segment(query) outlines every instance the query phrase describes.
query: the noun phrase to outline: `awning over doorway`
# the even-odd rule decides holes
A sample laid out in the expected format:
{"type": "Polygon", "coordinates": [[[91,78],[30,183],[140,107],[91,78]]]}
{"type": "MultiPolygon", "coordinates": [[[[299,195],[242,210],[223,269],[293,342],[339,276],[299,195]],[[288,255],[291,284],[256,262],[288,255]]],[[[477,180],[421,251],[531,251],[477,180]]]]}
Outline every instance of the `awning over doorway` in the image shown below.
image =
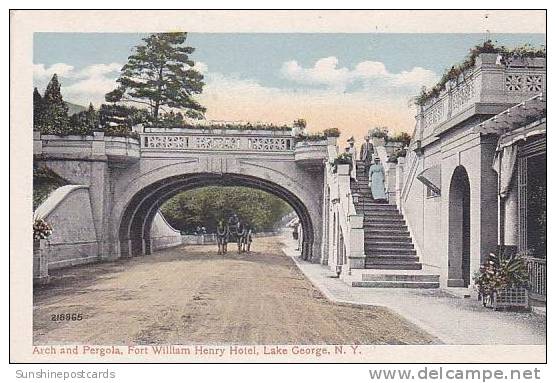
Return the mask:
{"type": "Polygon", "coordinates": [[[518,142],[522,140],[526,140],[534,136],[541,135],[546,135],[546,118],[542,118],[524,127],[522,127],[514,130],[500,137],[498,144],[497,151],[501,150],[505,147],[513,145],[518,142]]]}
{"type": "Polygon", "coordinates": [[[441,169],[440,165],[436,165],[426,169],[417,175],[417,179],[435,192],[435,193],[440,194],[441,190],[441,169]]]}
{"type": "Polygon", "coordinates": [[[503,134],[528,124],[531,122],[543,117],[546,115],[546,98],[541,93],[528,99],[477,125],[473,129],[473,133],[490,134],[503,134]]]}
{"type": "Polygon", "coordinates": [[[517,147],[515,144],[522,140],[526,140],[532,137],[540,135],[546,135],[546,118],[542,118],[524,127],[515,129],[507,134],[503,134],[499,139],[492,167],[499,175],[499,193],[501,197],[505,198],[509,192],[516,162],[517,152],[517,147]]]}

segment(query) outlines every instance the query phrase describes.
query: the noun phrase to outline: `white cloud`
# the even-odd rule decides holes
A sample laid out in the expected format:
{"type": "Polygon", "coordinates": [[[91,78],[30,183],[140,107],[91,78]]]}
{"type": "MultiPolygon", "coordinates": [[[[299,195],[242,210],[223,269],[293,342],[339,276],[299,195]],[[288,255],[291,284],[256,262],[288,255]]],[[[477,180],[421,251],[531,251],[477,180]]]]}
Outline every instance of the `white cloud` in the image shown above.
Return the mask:
{"type": "Polygon", "coordinates": [[[390,73],[382,62],[372,61],[363,61],[359,63],[351,70],[345,67],[338,67],[339,60],[335,57],[326,57],[316,61],[313,67],[305,68],[299,65],[297,61],[293,60],[283,63],[281,70],[282,76],[287,79],[305,85],[323,85],[331,88],[340,89],[346,89],[349,84],[359,84],[368,89],[370,86],[375,87],[405,87],[418,88],[423,85],[430,85],[437,79],[437,75],[432,71],[419,67],[415,67],[408,71],[403,71],[399,73],[390,73]]]}
{"type": "Polygon", "coordinates": [[[50,66],[51,67],[46,68],[44,64],[33,64],[33,73],[34,79],[39,80],[47,79],[48,81],[55,73],[60,77],[65,77],[73,71],[74,67],[70,65],[63,63],[58,63],[50,66]]]}
{"type": "Polygon", "coordinates": [[[392,84],[400,86],[431,86],[438,80],[438,76],[433,72],[429,70],[419,67],[415,67],[409,71],[403,71],[393,77],[392,84]]]}
{"type": "Polygon", "coordinates": [[[364,61],[357,64],[354,71],[352,73],[352,78],[365,78],[382,77],[386,77],[391,76],[386,69],[385,65],[381,62],[371,61],[364,61]]]}
{"type": "Polygon", "coordinates": [[[80,78],[84,78],[103,77],[109,74],[116,75],[118,74],[122,67],[122,64],[116,63],[112,63],[108,64],[96,64],[90,65],[73,74],[73,77],[80,78]]]}
{"type": "Polygon", "coordinates": [[[34,64],[34,85],[42,91],[43,91],[49,81],[54,73],[58,75],[61,86],[61,91],[64,98],[68,101],[83,105],[87,105],[91,102],[97,106],[104,101],[104,95],[116,87],[116,80],[122,65],[118,63],[111,63],[107,64],[101,63],[97,64],[93,64],[77,70],[73,66],[63,63],[57,63],[47,67],[43,64],[34,64]]]}
{"type": "Polygon", "coordinates": [[[338,68],[338,59],[335,57],[328,57],[317,60],[313,68],[303,68],[295,60],[289,61],[284,63],[281,69],[281,72],[284,77],[302,84],[319,85],[326,85],[332,87],[344,87],[350,79],[350,71],[346,68],[338,68]]]}

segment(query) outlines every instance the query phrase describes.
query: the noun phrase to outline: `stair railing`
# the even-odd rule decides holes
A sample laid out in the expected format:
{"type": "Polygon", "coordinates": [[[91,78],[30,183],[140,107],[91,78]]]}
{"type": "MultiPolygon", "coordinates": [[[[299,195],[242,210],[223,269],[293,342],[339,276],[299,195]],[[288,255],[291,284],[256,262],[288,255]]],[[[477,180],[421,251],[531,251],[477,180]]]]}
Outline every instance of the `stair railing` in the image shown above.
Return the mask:
{"type": "Polygon", "coordinates": [[[364,268],[364,260],[365,258],[364,249],[363,214],[358,214],[355,208],[351,187],[351,178],[349,165],[339,165],[337,171],[337,182],[339,201],[339,226],[343,235],[347,258],[347,270],[348,276],[352,269],[357,269],[364,268]]]}
{"type": "Polygon", "coordinates": [[[339,164],[335,166],[332,165],[334,159],[337,155],[337,148],[329,148],[329,160],[326,165],[326,180],[327,184],[330,189],[328,205],[331,210],[328,215],[330,217],[336,216],[337,218],[333,224],[334,225],[330,239],[332,246],[328,247],[328,254],[329,264],[333,267],[340,267],[339,272],[341,276],[346,276],[350,274],[352,269],[363,269],[365,256],[364,251],[363,214],[358,214],[356,210],[351,187],[351,166],[356,166],[355,160],[350,164],[339,164]],[[338,262],[336,261],[339,254],[345,254],[345,257],[338,262]]]}

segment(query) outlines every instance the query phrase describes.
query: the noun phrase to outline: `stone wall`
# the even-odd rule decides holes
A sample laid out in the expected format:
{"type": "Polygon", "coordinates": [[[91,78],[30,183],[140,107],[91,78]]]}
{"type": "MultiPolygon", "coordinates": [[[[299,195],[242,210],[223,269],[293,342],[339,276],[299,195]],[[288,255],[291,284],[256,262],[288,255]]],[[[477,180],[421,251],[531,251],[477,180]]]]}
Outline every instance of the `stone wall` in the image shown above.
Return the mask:
{"type": "Polygon", "coordinates": [[[45,219],[52,227],[53,231],[48,243],[48,268],[53,269],[80,264],[95,262],[99,260],[99,246],[95,229],[88,187],[76,185],[66,185],[54,191],[36,210],[35,216],[45,219]]]}
{"type": "Polygon", "coordinates": [[[182,236],[180,232],[172,227],[166,220],[162,213],[160,211],[155,214],[151,228],[151,242],[152,250],[154,251],[166,248],[178,246],[182,245],[182,236]]]}
{"type": "MultiPolygon", "coordinates": [[[[450,230],[450,207],[455,201],[450,201],[450,189],[455,169],[459,166],[466,170],[470,185],[470,274],[477,270],[488,253],[496,248],[497,236],[497,199],[496,195],[497,177],[491,166],[496,142],[490,138],[470,132],[476,122],[470,121],[443,135],[439,140],[425,148],[422,154],[413,159],[415,165],[409,155],[405,164],[405,191],[401,198],[402,210],[411,233],[421,261],[426,269],[440,274],[442,285],[448,286],[449,263],[452,267],[460,267],[460,264],[453,266],[459,254],[452,254],[454,241],[460,240],[450,230]],[[441,173],[441,195],[427,194],[427,187],[416,178],[419,172],[439,165],[441,173]]],[[[456,284],[461,282],[450,282],[456,284]]]]}

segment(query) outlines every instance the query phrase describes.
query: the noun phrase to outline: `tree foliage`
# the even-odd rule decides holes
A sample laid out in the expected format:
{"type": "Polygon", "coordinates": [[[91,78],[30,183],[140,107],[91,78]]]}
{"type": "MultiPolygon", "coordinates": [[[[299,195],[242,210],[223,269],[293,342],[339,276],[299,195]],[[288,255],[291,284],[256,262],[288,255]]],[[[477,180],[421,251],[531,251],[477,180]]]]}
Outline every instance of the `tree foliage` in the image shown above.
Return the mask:
{"type": "Polygon", "coordinates": [[[402,143],[404,147],[408,146],[411,140],[411,136],[406,132],[400,132],[396,134],[397,135],[387,137],[387,141],[392,142],[398,142],[402,143]]]}
{"type": "Polygon", "coordinates": [[[389,131],[387,127],[374,127],[376,128],[372,128],[369,133],[370,137],[387,139],[389,134],[389,131]]]}
{"type": "Polygon", "coordinates": [[[160,112],[164,107],[181,109],[185,112],[186,116],[197,119],[203,118],[206,109],[194,100],[193,96],[201,93],[204,85],[202,74],[194,69],[194,63],[188,56],[194,52],[194,48],[185,45],[187,33],[181,32],[174,33],[159,33],[153,34],[143,39],[144,43],[135,47],[135,53],[128,58],[128,63],[123,66],[120,76],[117,80],[119,87],[105,95],[107,102],[129,102],[147,105],[153,122],[158,122],[160,112]]]}
{"type": "Polygon", "coordinates": [[[214,232],[219,221],[223,220],[227,221],[231,213],[236,213],[242,222],[248,223],[257,231],[273,229],[283,216],[292,211],[291,207],[283,200],[269,193],[252,188],[235,186],[209,186],[180,193],[169,200],[160,209],[170,224],[175,228],[184,232],[192,233],[197,226],[204,226],[209,233],[214,232]]]}
{"type": "Polygon", "coordinates": [[[63,100],[57,75],[55,73],[47,86],[44,95],[41,100],[39,92],[35,89],[33,93],[34,107],[34,128],[45,134],[65,135],[70,127],[68,112],[68,108],[63,100]]]}
{"type": "Polygon", "coordinates": [[[44,104],[43,99],[39,92],[35,86],[33,93],[33,129],[38,131],[42,131],[41,130],[44,124],[44,104]]]}
{"type": "Polygon", "coordinates": [[[99,110],[99,123],[106,136],[133,136],[132,131],[132,126],[142,123],[149,119],[148,112],[143,109],[130,106],[114,104],[102,104],[99,110]]]}
{"type": "Polygon", "coordinates": [[[95,131],[99,131],[99,114],[93,107],[91,102],[87,110],[73,114],[70,118],[70,122],[72,134],[86,135],[90,135],[95,131]]]}
{"type": "Polygon", "coordinates": [[[68,184],[68,181],[63,178],[46,166],[33,163],[33,209],[35,210],[53,191],[62,186],[68,184]]]}

